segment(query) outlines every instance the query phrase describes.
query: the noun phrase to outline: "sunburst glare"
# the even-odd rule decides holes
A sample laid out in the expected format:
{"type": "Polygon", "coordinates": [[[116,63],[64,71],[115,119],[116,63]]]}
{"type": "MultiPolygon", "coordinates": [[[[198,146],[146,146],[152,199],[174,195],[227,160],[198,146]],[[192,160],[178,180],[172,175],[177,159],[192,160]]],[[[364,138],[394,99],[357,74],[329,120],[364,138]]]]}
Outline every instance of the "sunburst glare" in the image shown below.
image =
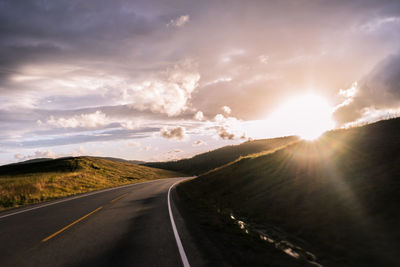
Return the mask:
{"type": "Polygon", "coordinates": [[[298,96],[291,99],[285,103],[269,116],[267,120],[269,125],[273,125],[278,126],[286,132],[294,134],[299,136],[303,139],[309,140],[313,140],[319,137],[326,131],[332,129],[335,125],[332,116],[333,109],[325,99],[319,96],[310,93],[305,95],[298,96]]]}

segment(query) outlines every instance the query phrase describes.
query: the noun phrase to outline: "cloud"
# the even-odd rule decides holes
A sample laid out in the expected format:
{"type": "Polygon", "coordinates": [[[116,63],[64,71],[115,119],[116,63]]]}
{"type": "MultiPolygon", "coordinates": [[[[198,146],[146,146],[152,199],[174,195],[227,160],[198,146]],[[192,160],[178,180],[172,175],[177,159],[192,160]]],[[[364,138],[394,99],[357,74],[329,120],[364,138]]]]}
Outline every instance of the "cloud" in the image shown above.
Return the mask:
{"type": "Polygon", "coordinates": [[[207,145],[207,143],[202,140],[198,140],[196,141],[191,145],[195,147],[200,146],[207,145]]]}
{"type": "Polygon", "coordinates": [[[54,152],[50,150],[42,151],[39,150],[34,152],[34,154],[30,155],[28,155],[24,156],[19,153],[14,155],[14,158],[18,160],[19,161],[24,161],[39,158],[56,158],[56,156],[54,152]]]}
{"type": "Polygon", "coordinates": [[[82,146],[79,146],[77,150],[76,148],[76,152],[75,150],[72,154],[73,157],[77,157],[85,155],[88,155],[88,151],[82,146]]]}
{"type": "Polygon", "coordinates": [[[345,97],[347,99],[351,99],[356,95],[357,91],[358,83],[356,82],[354,82],[350,88],[346,89],[340,89],[339,91],[339,95],[345,97]]]}
{"type": "Polygon", "coordinates": [[[242,121],[241,121],[234,117],[228,116],[230,117],[225,117],[225,116],[221,114],[217,114],[214,118],[212,123],[214,124],[214,129],[215,129],[217,133],[217,137],[219,137],[225,140],[233,140],[237,138],[241,139],[245,138],[246,134],[244,132],[242,121]]]}
{"type": "Polygon", "coordinates": [[[135,121],[131,121],[132,120],[128,121],[122,122],[120,124],[123,128],[131,130],[136,129],[140,126],[141,123],[135,121]]]}
{"type": "Polygon", "coordinates": [[[183,150],[179,149],[174,149],[165,153],[170,154],[174,154],[183,152],[183,150]]]}
{"type": "Polygon", "coordinates": [[[388,119],[400,117],[400,107],[396,108],[378,109],[377,109],[369,107],[363,109],[361,117],[353,121],[344,124],[344,127],[349,127],[358,126],[384,119],[388,119]]]}
{"type": "Polygon", "coordinates": [[[130,141],[132,142],[128,142],[127,145],[131,147],[140,147],[141,145],[141,143],[139,142],[130,141]]]}
{"type": "Polygon", "coordinates": [[[204,88],[206,86],[214,85],[220,83],[224,83],[233,81],[231,77],[222,77],[211,81],[203,83],[204,88]]]}
{"type": "Polygon", "coordinates": [[[247,133],[243,133],[240,137],[239,139],[244,140],[242,139],[246,139],[251,140],[251,137],[247,137],[246,134],[247,133]]]}
{"type": "Polygon", "coordinates": [[[187,109],[187,106],[192,94],[197,87],[200,79],[200,74],[193,70],[190,62],[186,61],[177,65],[163,73],[161,78],[156,78],[151,80],[147,80],[139,84],[132,85],[126,88],[123,93],[124,99],[132,102],[129,106],[134,109],[137,109],[142,111],[147,110],[157,113],[163,113],[169,116],[175,116],[187,109]]]}
{"type": "Polygon", "coordinates": [[[268,64],[269,58],[269,56],[264,55],[260,55],[258,58],[260,62],[260,63],[264,64],[268,64]]]}
{"type": "Polygon", "coordinates": [[[334,109],[334,115],[336,118],[336,119],[340,121],[340,117],[342,112],[353,102],[355,97],[359,90],[358,87],[358,82],[356,81],[355,83],[354,81],[350,88],[346,89],[340,89],[338,93],[339,96],[343,99],[341,103],[337,105],[334,109]]]}
{"type": "Polygon", "coordinates": [[[194,119],[200,121],[202,121],[204,119],[204,115],[202,111],[197,111],[194,116],[194,119]]]}
{"type": "Polygon", "coordinates": [[[229,115],[231,112],[231,108],[228,106],[223,106],[222,109],[224,112],[224,113],[229,115]]]}
{"type": "MultiPolygon", "coordinates": [[[[167,4],[162,1],[91,0],[79,1],[27,1],[3,0],[0,5],[0,144],[15,151],[3,156],[11,158],[24,147],[70,146],[92,142],[106,142],[111,148],[116,140],[151,139],[164,151],[156,152],[154,148],[142,157],[149,157],[170,150],[172,143],[160,136],[160,129],[166,125],[181,125],[190,133],[210,135],[220,138],[218,134],[219,127],[223,127],[228,134],[234,134],[236,140],[243,135],[239,125],[247,120],[262,120],[274,111],[280,103],[293,95],[298,95],[312,87],[316,94],[332,96],[332,103],[343,103],[336,111],[341,114],[344,123],[375,116],[397,108],[395,91],[383,90],[384,94],[369,94],[367,79],[362,79],[378,61],[400,50],[399,20],[400,2],[394,0],[368,1],[356,0],[327,3],[323,1],[303,1],[301,6],[288,1],[260,1],[251,6],[240,0],[227,8],[226,3],[218,1],[193,1],[182,3],[172,0],[167,4]],[[357,91],[354,95],[349,91],[336,95],[338,88],[348,88],[354,80],[358,80],[357,91]],[[229,106],[234,112],[237,121],[221,110],[222,105],[229,106]],[[193,119],[194,112],[201,110],[204,114],[193,119]],[[98,119],[83,116],[92,114],[98,119]],[[222,113],[214,121],[213,116],[222,113]]],[[[137,157],[127,149],[122,154],[127,157],[137,157]]],[[[186,144],[188,150],[195,150],[191,142],[186,144]]],[[[230,137],[221,130],[223,137],[230,137]]]]}
{"type": "Polygon", "coordinates": [[[228,63],[228,62],[232,62],[235,57],[239,57],[245,54],[247,52],[243,49],[232,49],[226,52],[227,53],[222,54],[220,58],[221,62],[228,63]]]}
{"type": "MultiPolygon", "coordinates": [[[[95,128],[99,127],[104,126],[110,123],[110,120],[103,112],[99,111],[93,112],[95,113],[77,115],[69,118],[63,118],[63,117],[55,119],[52,115],[50,118],[46,123],[53,126],[61,128],[75,128],[79,127],[86,128],[95,128]]],[[[40,120],[38,124],[42,124],[40,120]]]]}
{"type": "Polygon", "coordinates": [[[150,137],[155,133],[159,132],[160,128],[158,127],[147,127],[133,130],[121,129],[104,130],[98,131],[93,131],[82,133],[79,131],[76,133],[66,135],[58,134],[56,137],[52,136],[45,136],[45,138],[35,139],[9,140],[1,142],[4,147],[15,148],[19,148],[23,147],[30,148],[43,147],[56,146],[60,146],[93,142],[112,142],[118,140],[136,139],[140,139],[150,137]]]}
{"type": "Polygon", "coordinates": [[[395,110],[400,107],[400,54],[398,54],[389,56],[381,62],[368,74],[358,83],[354,83],[348,90],[340,90],[339,93],[344,99],[342,103],[337,106],[334,115],[335,120],[341,125],[343,125],[356,121],[363,121],[363,118],[375,118],[379,114],[394,114],[391,110],[395,110]]]}
{"type": "Polygon", "coordinates": [[[391,24],[396,26],[400,26],[400,16],[389,16],[391,17],[386,17],[374,19],[360,26],[360,28],[362,31],[369,32],[374,32],[378,30],[382,27],[387,26],[391,24]]]}
{"type": "Polygon", "coordinates": [[[218,134],[220,138],[224,139],[225,140],[234,140],[235,138],[235,134],[228,132],[228,130],[224,127],[219,127],[217,131],[218,134]]]}
{"type": "Polygon", "coordinates": [[[179,126],[175,128],[164,128],[160,130],[160,133],[162,137],[169,139],[182,140],[186,137],[185,128],[179,126]]]}
{"type": "Polygon", "coordinates": [[[152,160],[157,161],[167,161],[178,160],[182,157],[180,155],[183,151],[183,150],[175,148],[175,149],[170,150],[159,155],[156,155],[158,156],[152,158],[152,160]]]}
{"type": "Polygon", "coordinates": [[[169,27],[181,27],[185,25],[185,24],[189,22],[189,15],[182,15],[175,19],[171,19],[171,21],[166,25],[169,27]]]}
{"type": "Polygon", "coordinates": [[[226,117],[225,119],[224,115],[220,114],[218,114],[214,117],[214,121],[218,123],[222,123],[226,121],[226,117]]]}

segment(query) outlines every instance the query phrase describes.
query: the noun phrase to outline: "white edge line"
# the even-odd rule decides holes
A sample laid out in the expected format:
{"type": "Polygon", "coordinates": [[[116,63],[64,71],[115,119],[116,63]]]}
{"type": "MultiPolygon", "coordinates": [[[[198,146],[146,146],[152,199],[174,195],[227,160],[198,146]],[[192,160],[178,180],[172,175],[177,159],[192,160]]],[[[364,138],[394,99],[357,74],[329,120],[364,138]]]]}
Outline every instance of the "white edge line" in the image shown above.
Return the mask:
{"type": "Polygon", "coordinates": [[[26,212],[34,210],[53,205],[73,200],[93,195],[110,191],[132,186],[150,183],[162,180],[169,179],[174,179],[172,178],[165,178],[161,179],[157,179],[149,181],[139,183],[135,183],[122,186],[105,189],[93,192],[85,193],[84,194],[72,197],[69,197],[65,199],[45,204],[39,204],[39,206],[37,206],[30,208],[25,209],[15,212],[3,215],[0,216],[0,219],[15,215],[26,212]]]}
{"type": "Polygon", "coordinates": [[[176,184],[181,182],[182,180],[176,182],[172,185],[171,186],[168,191],[168,197],[167,195],[168,201],[168,207],[170,219],[171,223],[175,238],[178,248],[181,258],[182,262],[184,267],[190,267],[190,266],[180,238],[176,227],[172,212],[170,201],[170,194],[171,190],[176,184]]]}

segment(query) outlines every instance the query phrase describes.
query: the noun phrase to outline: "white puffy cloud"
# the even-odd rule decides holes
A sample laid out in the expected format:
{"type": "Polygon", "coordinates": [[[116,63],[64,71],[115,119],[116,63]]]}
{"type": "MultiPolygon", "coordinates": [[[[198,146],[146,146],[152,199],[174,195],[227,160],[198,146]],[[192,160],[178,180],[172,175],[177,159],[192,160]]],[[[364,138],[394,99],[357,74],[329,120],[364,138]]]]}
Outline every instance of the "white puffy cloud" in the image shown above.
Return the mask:
{"type": "Polygon", "coordinates": [[[160,130],[160,133],[162,137],[169,139],[182,140],[186,137],[185,128],[178,126],[179,127],[171,128],[164,128],[160,130]]]}
{"type": "Polygon", "coordinates": [[[339,91],[339,95],[340,95],[346,98],[351,98],[355,96],[357,92],[357,88],[358,84],[357,82],[354,82],[350,88],[346,89],[340,89],[339,91]]]}
{"type": "Polygon", "coordinates": [[[222,114],[218,114],[214,117],[214,121],[217,122],[222,123],[226,121],[226,119],[222,114]]]}
{"type": "Polygon", "coordinates": [[[358,83],[356,82],[354,82],[350,88],[346,89],[340,89],[338,94],[343,98],[343,101],[335,107],[335,110],[337,110],[348,105],[352,103],[358,91],[358,83]]]}
{"type": "Polygon", "coordinates": [[[125,89],[123,93],[123,96],[126,101],[131,102],[130,107],[142,111],[149,110],[155,113],[163,113],[169,116],[175,116],[187,109],[187,106],[192,94],[197,87],[200,79],[200,74],[192,69],[191,64],[192,63],[184,62],[165,72],[161,75],[162,77],[146,80],[138,84],[134,84],[125,89]]]}
{"type": "Polygon", "coordinates": [[[228,106],[223,106],[222,109],[224,112],[225,113],[229,115],[231,112],[231,108],[228,106]]]}
{"type": "Polygon", "coordinates": [[[88,153],[88,152],[83,146],[79,146],[72,154],[73,157],[77,157],[81,156],[89,154],[88,153]]]}
{"type": "Polygon", "coordinates": [[[50,118],[46,123],[53,126],[61,128],[75,128],[79,127],[86,128],[93,128],[100,127],[106,125],[110,123],[110,119],[104,113],[100,111],[95,111],[97,112],[87,114],[83,114],[77,115],[67,118],[62,117],[58,118],[54,118],[54,116],[50,116],[50,118]]]}
{"type": "MultiPolygon", "coordinates": [[[[214,128],[216,131],[216,136],[225,140],[233,140],[237,138],[242,139],[246,138],[246,135],[243,128],[242,121],[241,121],[234,117],[228,116],[230,117],[225,117],[225,116],[221,114],[217,114],[214,118],[213,122],[214,126],[214,128]]],[[[230,111],[229,107],[225,106],[227,109],[228,107],[227,111],[230,111]]]]}
{"type": "Polygon", "coordinates": [[[190,18],[189,15],[182,15],[175,19],[171,19],[169,23],[166,25],[169,27],[181,27],[188,23],[190,18]]]}
{"type": "Polygon", "coordinates": [[[140,123],[136,121],[131,121],[132,120],[128,121],[125,121],[120,123],[123,128],[130,130],[138,128],[140,125],[140,123]]]}
{"type": "Polygon", "coordinates": [[[195,113],[194,118],[196,120],[200,121],[204,119],[204,115],[202,111],[199,111],[195,113]]]}

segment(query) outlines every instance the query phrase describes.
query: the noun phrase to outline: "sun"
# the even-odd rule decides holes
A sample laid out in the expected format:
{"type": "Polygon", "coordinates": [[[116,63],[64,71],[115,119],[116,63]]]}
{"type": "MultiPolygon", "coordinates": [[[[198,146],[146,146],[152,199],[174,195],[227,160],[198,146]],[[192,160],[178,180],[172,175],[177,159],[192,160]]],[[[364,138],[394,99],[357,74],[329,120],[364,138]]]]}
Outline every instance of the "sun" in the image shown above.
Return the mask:
{"type": "Polygon", "coordinates": [[[269,116],[268,120],[270,125],[281,128],[281,131],[293,134],[300,136],[300,138],[308,140],[313,140],[317,138],[327,131],[333,128],[335,124],[332,118],[333,109],[324,98],[314,94],[307,94],[294,97],[285,103],[269,116]]]}

